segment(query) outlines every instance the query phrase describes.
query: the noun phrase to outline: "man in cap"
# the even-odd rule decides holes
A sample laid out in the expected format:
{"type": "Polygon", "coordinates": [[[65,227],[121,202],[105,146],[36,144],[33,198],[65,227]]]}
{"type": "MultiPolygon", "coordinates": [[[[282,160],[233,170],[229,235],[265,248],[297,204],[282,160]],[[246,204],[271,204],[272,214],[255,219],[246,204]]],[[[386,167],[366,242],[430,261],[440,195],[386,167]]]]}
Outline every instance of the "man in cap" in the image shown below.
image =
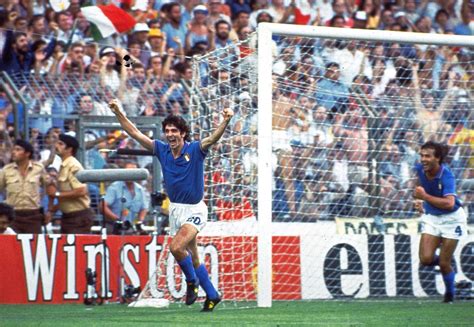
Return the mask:
{"type": "Polygon", "coordinates": [[[105,46],[99,51],[99,55],[102,66],[100,71],[101,75],[101,80],[104,86],[108,86],[115,92],[117,91],[120,85],[120,78],[118,73],[115,68],[116,68],[116,53],[114,48],[109,46],[105,46]]]}
{"type": "Polygon", "coordinates": [[[157,55],[162,56],[164,55],[166,51],[165,46],[166,44],[164,43],[163,34],[159,28],[152,28],[154,29],[150,29],[148,36],[148,41],[151,48],[150,52],[150,56],[152,57],[157,55]]]}
{"type": "Polygon", "coordinates": [[[51,217],[50,213],[43,215],[41,204],[41,187],[46,188],[50,182],[49,178],[42,164],[31,160],[34,152],[33,146],[28,142],[20,139],[16,141],[12,151],[12,162],[4,167],[0,172],[0,190],[6,190],[6,203],[14,208],[16,217],[11,226],[17,233],[41,233],[41,226],[49,221],[51,217]]]}
{"type": "MultiPolygon", "coordinates": [[[[79,147],[78,139],[66,134],[60,134],[59,139],[56,145],[56,152],[61,157],[62,162],[58,177],[57,186],[48,188],[48,196],[58,199],[59,209],[63,213],[61,223],[61,233],[70,234],[85,234],[90,233],[90,230],[94,216],[94,212],[90,208],[90,198],[88,194],[87,186],[79,181],[76,177],[77,172],[83,170],[82,164],[74,157],[79,147]]],[[[58,208],[52,208],[53,211],[58,208]]]]}
{"type": "Polygon", "coordinates": [[[133,30],[132,39],[140,45],[141,52],[140,53],[140,58],[137,58],[143,63],[148,63],[148,62],[150,58],[150,47],[148,43],[150,29],[148,25],[145,23],[137,23],[134,28],[133,30]]]}

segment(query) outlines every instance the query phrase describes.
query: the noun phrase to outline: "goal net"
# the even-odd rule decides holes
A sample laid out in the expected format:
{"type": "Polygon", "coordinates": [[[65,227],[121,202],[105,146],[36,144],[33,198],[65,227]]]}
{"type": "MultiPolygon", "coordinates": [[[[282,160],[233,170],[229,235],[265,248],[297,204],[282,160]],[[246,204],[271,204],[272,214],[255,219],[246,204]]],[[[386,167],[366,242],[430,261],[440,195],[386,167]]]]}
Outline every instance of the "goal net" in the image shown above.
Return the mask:
{"type": "MultiPolygon", "coordinates": [[[[441,274],[434,268],[420,267],[417,254],[419,237],[418,214],[412,196],[413,184],[411,169],[419,159],[419,146],[429,140],[448,144],[450,149],[447,161],[456,176],[459,194],[472,224],[474,220],[472,182],[474,175],[472,152],[474,132],[472,108],[474,41],[469,37],[272,24],[261,23],[257,34],[240,43],[216,50],[193,60],[193,79],[184,85],[190,95],[193,139],[205,138],[219,125],[223,108],[232,108],[236,114],[222,140],[209,152],[206,176],[206,201],[210,209],[209,222],[199,239],[200,250],[211,274],[211,279],[227,303],[257,301],[259,306],[270,306],[273,300],[424,296],[442,295],[444,290],[441,274]]],[[[460,241],[454,256],[458,280],[474,281],[474,238],[471,233],[460,241]]],[[[163,261],[158,263],[159,270],[169,269],[163,261]]],[[[167,294],[168,300],[178,300],[167,294]]]]}

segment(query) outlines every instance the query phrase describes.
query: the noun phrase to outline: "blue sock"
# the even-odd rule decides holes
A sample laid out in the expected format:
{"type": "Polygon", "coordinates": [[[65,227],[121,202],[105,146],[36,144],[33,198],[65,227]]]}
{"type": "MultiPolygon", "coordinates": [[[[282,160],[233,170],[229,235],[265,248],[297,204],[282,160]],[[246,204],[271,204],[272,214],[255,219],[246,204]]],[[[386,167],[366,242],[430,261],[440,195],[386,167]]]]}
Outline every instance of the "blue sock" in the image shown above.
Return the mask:
{"type": "Polygon", "coordinates": [[[218,294],[216,290],[210,280],[209,277],[207,270],[204,265],[205,264],[201,264],[198,268],[195,269],[196,273],[196,274],[199,279],[200,284],[206,293],[208,298],[212,300],[218,298],[218,294]]]}
{"type": "Polygon", "coordinates": [[[178,262],[179,266],[180,266],[186,277],[186,281],[189,282],[195,283],[197,282],[197,278],[196,273],[193,266],[191,255],[188,254],[183,260],[178,262]]]}
{"type": "Polygon", "coordinates": [[[455,275],[454,271],[451,272],[445,275],[443,275],[443,279],[445,284],[446,289],[446,293],[455,294],[455,282],[454,284],[455,275]]]}

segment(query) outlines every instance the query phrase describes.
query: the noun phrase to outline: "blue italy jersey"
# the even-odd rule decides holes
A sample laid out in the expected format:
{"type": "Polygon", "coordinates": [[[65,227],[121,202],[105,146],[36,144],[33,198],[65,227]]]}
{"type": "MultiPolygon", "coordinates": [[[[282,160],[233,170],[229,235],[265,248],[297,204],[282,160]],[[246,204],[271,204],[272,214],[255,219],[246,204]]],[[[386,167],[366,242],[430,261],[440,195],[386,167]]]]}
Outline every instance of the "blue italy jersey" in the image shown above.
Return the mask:
{"type": "Polygon", "coordinates": [[[431,180],[427,178],[424,171],[421,163],[417,163],[415,167],[421,186],[423,187],[428,194],[437,197],[444,197],[451,195],[455,197],[455,206],[450,210],[441,209],[433,206],[424,200],[424,207],[425,213],[433,215],[442,215],[454,212],[462,206],[462,204],[456,194],[456,183],[455,178],[448,166],[442,164],[438,174],[431,180]]]}
{"type": "Polygon", "coordinates": [[[207,152],[202,151],[199,141],[185,142],[179,157],[174,160],[169,144],[163,142],[159,140],[154,140],[154,154],[159,159],[162,169],[163,176],[166,189],[171,202],[175,203],[190,204],[197,204],[203,199],[204,193],[204,162],[207,152]]]}

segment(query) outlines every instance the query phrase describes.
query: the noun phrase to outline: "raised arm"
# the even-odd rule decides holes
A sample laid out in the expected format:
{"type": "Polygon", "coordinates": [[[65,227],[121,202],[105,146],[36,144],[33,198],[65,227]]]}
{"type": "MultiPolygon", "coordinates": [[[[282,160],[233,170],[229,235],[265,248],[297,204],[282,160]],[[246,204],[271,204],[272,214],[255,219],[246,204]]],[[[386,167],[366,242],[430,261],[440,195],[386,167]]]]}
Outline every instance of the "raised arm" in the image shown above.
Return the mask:
{"type": "Polygon", "coordinates": [[[452,70],[448,72],[448,82],[446,90],[447,90],[446,93],[438,107],[438,112],[442,113],[447,109],[449,104],[454,96],[453,91],[454,81],[456,73],[452,70]]]}
{"type": "Polygon", "coordinates": [[[422,103],[421,94],[421,90],[420,86],[418,73],[419,65],[416,63],[412,65],[413,80],[414,96],[414,103],[417,114],[418,113],[425,108],[424,107],[422,103]]]}
{"type": "Polygon", "coordinates": [[[234,114],[233,110],[229,108],[226,108],[223,110],[224,120],[218,127],[210,136],[203,139],[201,143],[201,147],[203,151],[207,151],[209,147],[215,144],[222,136],[225,131],[226,128],[234,114]]]}
{"type": "Polygon", "coordinates": [[[133,138],[141,144],[144,148],[148,150],[153,151],[153,142],[150,138],[145,135],[125,116],[121,107],[118,100],[115,99],[109,102],[109,107],[116,116],[120,124],[125,131],[133,138]]]}

